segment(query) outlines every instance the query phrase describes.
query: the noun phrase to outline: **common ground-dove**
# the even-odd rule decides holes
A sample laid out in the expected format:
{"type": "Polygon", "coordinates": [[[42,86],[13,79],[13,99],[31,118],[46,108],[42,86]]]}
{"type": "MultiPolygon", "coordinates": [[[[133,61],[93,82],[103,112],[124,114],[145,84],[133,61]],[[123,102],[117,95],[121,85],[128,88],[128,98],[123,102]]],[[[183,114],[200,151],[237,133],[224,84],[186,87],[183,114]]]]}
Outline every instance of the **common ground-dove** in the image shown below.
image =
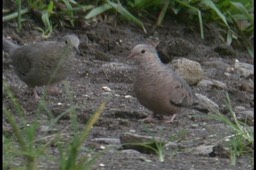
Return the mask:
{"type": "Polygon", "coordinates": [[[56,41],[47,41],[37,42],[33,44],[29,44],[21,46],[17,45],[6,39],[3,39],[3,48],[10,56],[12,60],[15,72],[21,80],[25,82],[28,86],[33,88],[34,97],[37,99],[41,98],[37,95],[36,86],[49,85],[49,90],[58,82],[65,79],[69,73],[71,68],[71,59],[74,55],[74,48],[79,52],[78,46],[80,42],[77,36],[73,35],[66,35],[56,41]]]}
{"type": "Polygon", "coordinates": [[[134,88],[135,94],[141,104],[153,112],[146,120],[152,120],[153,114],[166,114],[172,116],[171,120],[169,122],[173,121],[176,113],[180,112],[182,108],[191,106],[194,101],[194,95],[191,89],[184,79],[177,74],[171,69],[162,63],[158,56],[156,51],[154,47],[150,45],[144,44],[139,44],[133,48],[129,57],[130,58],[134,59],[138,66],[136,73],[136,76],[134,84],[134,88]]]}

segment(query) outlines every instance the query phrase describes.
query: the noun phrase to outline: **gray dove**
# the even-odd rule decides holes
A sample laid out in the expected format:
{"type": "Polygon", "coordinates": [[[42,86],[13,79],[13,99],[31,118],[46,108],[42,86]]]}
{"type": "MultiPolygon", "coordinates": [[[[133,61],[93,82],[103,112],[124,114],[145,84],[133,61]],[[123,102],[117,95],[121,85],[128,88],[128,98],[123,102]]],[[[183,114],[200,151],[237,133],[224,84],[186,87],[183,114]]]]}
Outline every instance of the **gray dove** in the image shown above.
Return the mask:
{"type": "Polygon", "coordinates": [[[151,121],[154,114],[166,114],[172,116],[169,122],[173,122],[176,113],[181,112],[182,108],[186,108],[191,106],[196,103],[195,96],[186,81],[172,70],[161,62],[154,47],[150,45],[144,44],[139,44],[134,47],[131,52],[128,58],[133,59],[138,65],[136,76],[134,84],[134,88],[135,94],[139,102],[154,113],[149,116],[144,120],[151,121]]]}
{"type": "Polygon", "coordinates": [[[17,74],[19,78],[29,86],[33,88],[33,93],[36,100],[41,99],[38,95],[36,90],[36,86],[48,85],[50,93],[53,88],[55,84],[65,79],[71,70],[71,59],[74,55],[74,48],[79,52],[78,48],[80,41],[76,35],[66,35],[56,41],[47,41],[37,42],[33,44],[21,45],[23,46],[17,45],[6,39],[3,39],[3,50],[7,52],[11,57],[15,73],[17,74]]]}

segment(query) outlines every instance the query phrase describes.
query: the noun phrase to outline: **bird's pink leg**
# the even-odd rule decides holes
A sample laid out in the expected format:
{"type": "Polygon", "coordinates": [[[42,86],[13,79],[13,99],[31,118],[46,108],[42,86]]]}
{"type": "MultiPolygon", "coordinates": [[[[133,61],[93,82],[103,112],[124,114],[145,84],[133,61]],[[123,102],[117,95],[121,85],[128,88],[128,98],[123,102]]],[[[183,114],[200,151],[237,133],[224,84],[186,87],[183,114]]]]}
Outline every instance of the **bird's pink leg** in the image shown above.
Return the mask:
{"type": "Polygon", "coordinates": [[[164,122],[169,123],[173,123],[176,116],[176,114],[173,114],[170,119],[169,119],[166,121],[164,122]]]}
{"type": "Polygon", "coordinates": [[[48,93],[52,95],[55,95],[60,93],[56,85],[55,84],[53,85],[49,85],[47,89],[48,93]]]}
{"type": "Polygon", "coordinates": [[[33,94],[36,101],[40,100],[40,96],[38,94],[36,90],[36,87],[34,87],[33,90],[33,94]]]}
{"type": "Polygon", "coordinates": [[[141,120],[141,121],[146,123],[150,123],[154,122],[154,113],[151,114],[147,117],[141,120]]]}

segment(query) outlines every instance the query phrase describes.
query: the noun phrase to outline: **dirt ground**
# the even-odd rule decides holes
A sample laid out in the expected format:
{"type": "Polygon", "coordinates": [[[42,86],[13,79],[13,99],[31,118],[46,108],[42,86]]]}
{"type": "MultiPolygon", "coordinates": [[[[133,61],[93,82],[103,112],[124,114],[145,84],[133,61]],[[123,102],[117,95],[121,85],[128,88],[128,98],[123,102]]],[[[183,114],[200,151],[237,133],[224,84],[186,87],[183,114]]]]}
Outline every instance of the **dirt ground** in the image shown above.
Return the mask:
{"type": "MultiPolygon", "coordinates": [[[[110,147],[106,142],[95,142],[94,139],[101,138],[119,139],[120,135],[129,132],[149,136],[158,136],[170,141],[170,136],[179,136],[180,133],[184,132],[182,139],[177,142],[183,148],[166,150],[165,161],[161,163],[156,155],[137,152],[126,152],[118,147],[110,149],[100,156],[93,169],[104,170],[139,170],[143,169],[152,170],[158,169],[165,170],[203,170],[207,169],[212,170],[218,169],[227,170],[254,169],[253,155],[246,155],[239,158],[235,166],[231,166],[230,159],[217,156],[212,156],[201,154],[196,154],[192,149],[202,145],[211,145],[231,134],[229,127],[218,121],[207,118],[206,114],[193,110],[185,109],[182,113],[178,114],[174,123],[169,125],[161,120],[157,120],[153,123],[143,123],[139,121],[152,112],[141,106],[133,94],[134,63],[127,58],[131,49],[139,43],[153,43],[172,38],[181,38],[194,46],[195,50],[184,56],[175,56],[174,59],[184,57],[199,62],[203,69],[205,77],[220,81],[227,85],[227,89],[192,87],[193,91],[205,95],[220,106],[220,108],[224,108],[225,93],[229,92],[233,106],[242,106],[248,110],[254,110],[254,89],[250,90],[242,88],[244,84],[254,77],[244,78],[233,72],[228,78],[224,74],[227,65],[232,65],[237,58],[240,62],[252,64],[253,60],[237,42],[233,43],[232,49],[216,50],[221,46],[220,33],[214,25],[209,25],[205,32],[205,40],[200,39],[199,28],[178,18],[165,18],[163,25],[151,33],[146,35],[142,29],[127,22],[118,20],[114,22],[100,21],[84,25],[78,25],[73,29],[55,30],[51,39],[55,39],[67,33],[75,33],[81,40],[80,48],[82,55],[74,57],[74,67],[68,79],[58,84],[63,93],[53,96],[45,96],[46,106],[53,116],[57,116],[71,108],[71,106],[76,106],[74,113],[78,115],[79,129],[84,128],[87,121],[103,101],[107,100],[107,106],[83,147],[83,153],[93,155],[101,150],[101,146],[110,147]],[[104,86],[110,88],[110,92],[104,86]]],[[[27,123],[38,122],[40,126],[48,126],[51,118],[47,112],[41,109],[40,114],[38,114],[39,105],[33,99],[31,91],[27,88],[26,84],[21,81],[14,72],[9,58],[5,56],[3,60],[3,79],[10,87],[18,102],[24,109],[27,123]]],[[[40,33],[33,28],[34,20],[28,20],[26,29],[20,35],[15,31],[16,25],[12,22],[4,23],[3,33],[4,37],[11,37],[16,43],[23,44],[43,40],[40,33]]],[[[66,141],[72,136],[71,125],[70,113],[62,117],[53,128],[57,131],[67,135],[66,141]]],[[[4,106],[13,112],[18,121],[19,117],[10,99],[4,91],[3,102],[4,106]]],[[[55,161],[47,160],[40,164],[41,169],[57,169],[55,161]]],[[[59,154],[54,144],[48,154],[53,157],[59,154]]],[[[146,29],[150,32],[153,23],[146,21],[146,29]]],[[[43,96],[45,87],[38,87],[39,94],[43,96]]],[[[9,123],[4,119],[4,129],[8,129],[9,123]]]]}

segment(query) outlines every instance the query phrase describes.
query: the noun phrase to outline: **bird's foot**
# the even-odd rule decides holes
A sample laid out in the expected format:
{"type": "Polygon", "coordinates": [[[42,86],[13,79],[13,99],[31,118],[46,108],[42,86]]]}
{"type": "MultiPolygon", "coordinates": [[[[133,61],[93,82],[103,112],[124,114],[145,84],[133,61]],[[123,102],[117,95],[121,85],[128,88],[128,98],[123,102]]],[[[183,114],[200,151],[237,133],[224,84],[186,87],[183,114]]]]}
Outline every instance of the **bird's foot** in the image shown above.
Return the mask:
{"type": "Polygon", "coordinates": [[[40,96],[38,94],[35,87],[34,89],[33,87],[33,94],[36,101],[39,101],[40,100],[40,96]]]}
{"type": "Polygon", "coordinates": [[[50,85],[52,86],[48,86],[47,90],[50,95],[56,95],[60,93],[60,92],[56,85],[50,85]]]}
{"type": "Polygon", "coordinates": [[[164,122],[167,123],[173,123],[176,116],[176,114],[175,114],[170,117],[169,118],[171,119],[166,119],[168,120],[164,122]]]}
{"type": "Polygon", "coordinates": [[[149,116],[141,120],[141,122],[147,123],[151,123],[155,122],[154,116],[155,115],[151,114],[149,116]]]}

